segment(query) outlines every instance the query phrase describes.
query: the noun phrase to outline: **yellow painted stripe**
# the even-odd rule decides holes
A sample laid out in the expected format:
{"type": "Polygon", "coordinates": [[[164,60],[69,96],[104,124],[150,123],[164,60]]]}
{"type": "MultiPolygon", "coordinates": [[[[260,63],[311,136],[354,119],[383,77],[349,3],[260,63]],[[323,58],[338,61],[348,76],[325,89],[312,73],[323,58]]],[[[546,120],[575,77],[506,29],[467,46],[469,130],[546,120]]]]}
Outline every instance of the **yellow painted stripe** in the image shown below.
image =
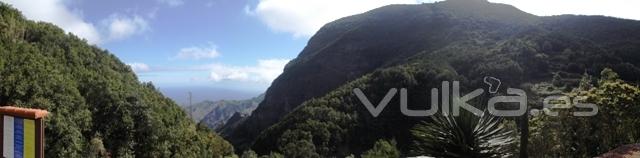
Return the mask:
{"type": "Polygon", "coordinates": [[[24,133],[23,131],[24,138],[23,157],[26,158],[35,158],[35,120],[25,119],[24,120],[24,133]]]}

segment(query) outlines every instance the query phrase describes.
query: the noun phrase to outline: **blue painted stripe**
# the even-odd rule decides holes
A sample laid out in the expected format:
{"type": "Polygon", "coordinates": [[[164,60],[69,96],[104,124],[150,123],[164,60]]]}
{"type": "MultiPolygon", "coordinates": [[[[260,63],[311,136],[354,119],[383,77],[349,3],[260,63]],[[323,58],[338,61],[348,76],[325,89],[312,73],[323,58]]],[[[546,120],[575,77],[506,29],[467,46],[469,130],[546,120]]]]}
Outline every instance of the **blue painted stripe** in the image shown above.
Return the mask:
{"type": "Polygon", "coordinates": [[[23,148],[24,144],[23,139],[24,138],[23,133],[23,123],[24,123],[22,118],[14,118],[14,158],[23,158],[23,148]]]}

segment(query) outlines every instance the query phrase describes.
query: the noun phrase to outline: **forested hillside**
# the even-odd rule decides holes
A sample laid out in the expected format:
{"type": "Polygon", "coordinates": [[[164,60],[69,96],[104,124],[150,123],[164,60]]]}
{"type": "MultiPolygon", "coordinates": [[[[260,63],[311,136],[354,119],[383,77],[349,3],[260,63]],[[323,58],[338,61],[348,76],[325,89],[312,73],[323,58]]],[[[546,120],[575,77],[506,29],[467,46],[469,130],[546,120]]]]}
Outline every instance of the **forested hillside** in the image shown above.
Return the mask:
{"type": "MultiPolygon", "coordinates": [[[[51,113],[46,119],[46,157],[222,157],[242,153],[240,157],[282,157],[295,158],[340,157],[391,158],[413,156],[462,157],[594,157],[623,145],[640,143],[640,48],[640,21],[600,16],[561,15],[557,16],[537,16],[522,11],[512,6],[480,0],[447,0],[416,5],[391,5],[336,20],[325,25],[313,36],[298,56],[286,65],[282,74],[275,79],[264,95],[245,101],[205,102],[184,110],[160,92],[152,83],[140,82],[132,69],[112,54],[49,23],[30,21],[10,6],[0,2],[0,106],[13,106],[44,109],[51,113]],[[522,116],[498,117],[488,114],[486,106],[492,98],[516,95],[509,92],[510,88],[521,90],[526,96],[527,109],[522,116]],[[402,103],[412,110],[425,110],[432,106],[456,104],[465,99],[469,105],[481,109],[481,117],[463,111],[460,116],[443,115],[444,106],[432,116],[407,116],[402,110],[402,103]],[[372,114],[357,92],[362,92],[375,107],[389,94],[394,94],[380,115],[372,114]],[[586,117],[574,116],[574,112],[584,110],[582,103],[592,103],[599,108],[597,115],[586,117]],[[562,96],[545,107],[542,102],[549,96],[562,96]],[[484,90],[472,99],[461,97],[477,89],[484,90]],[[229,142],[210,129],[216,127],[229,142]],[[490,87],[500,85],[496,92],[489,92],[490,87]],[[486,81],[487,77],[494,77],[493,84],[486,81]],[[548,112],[557,112],[559,116],[549,116],[548,112]],[[451,92],[459,86],[460,92],[451,92]],[[245,114],[255,108],[250,116],[245,114]]],[[[496,107],[506,109],[514,107],[503,102],[496,107]]]]}
{"type": "Polygon", "coordinates": [[[27,20],[18,11],[3,3],[0,3],[0,105],[12,105],[22,107],[45,109],[52,113],[46,118],[45,127],[46,139],[45,156],[50,157],[213,157],[232,154],[233,149],[225,140],[203,127],[199,127],[172,101],[164,96],[150,83],[141,83],[131,69],[108,51],[91,45],[75,36],[66,32],[52,24],[27,20]]]}
{"type": "Polygon", "coordinates": [[[635,95],[640,72],[640,22],[601,16],[581,16],[569,15],[546,17],[533,16],[508,5],[492,3],[482,0],[449,0],[432,4],[412,5],[391,5],[337,20],[324,26],[309,42],[299,56],[290,63],[267,91],[265,99],[249,118],[227,137],[236,147],[255,150],[258,154],[281,153],[288,157],[339,157],[372,153],[369,149],[391,145],[398,148],[402,156],[430,155],[450,157],[474,155],[478,157],[513,156],[528,150],[534,155],[544,157],[580,155],[584,157],[592,157],[623,144],[637,142],[640,137],[631,122],[637,122],[633,112],[618,109],[626,107],[635,109],[639,98],[635,95]],[[462,94],[487,86],[482,80],[489,75],[503,81],[497,94],[484,93],[472,101],[474,105],[485,105],[490,97],[505,95],[507,87],[526,90],[531,108],[540,108],[542,98],[554,94],[570,95],[588,94],[591,101],[617,110],[602,111],[598,117],[609,118],[617,116],[626,123],[612,127],[633,133],[618,133],[613,137],[605,137],[608,123],[569,117],[552,118],[536,117],[524,121],[518,117],[498,119],[492,118],[463,119],[459,118],[407,117],[400,112],[398,95],[393,98],[379,117],[373,117],[352,91],[359,87],[375,105],[393,88],[407,88],[409,109],[421,109],[430,104],[430,88],[440,88],[441,81],[460,81],[462,94]],[[543,142],[542,138],[554,138],[553,142],[563,144],[558,146],[543,142]],[[428,128],[448,124],[455,124],[450,128],[428,128]],[[480,131],[472,130],[501,131],[485,135],[480,131]],[[608,96],[603,93],[608,90],[620,96],[608,96]],[[500,145],[492,144],[499,140],[511,140],[500,145]],[[610,104],[603,100],[621,102],[626,104],[610,104]],[[593,138],[577,138],[591,134],[598,136],[593,138]],[[563,123],[542,122],[547,119],[563,123]],[[624,91],[634,95],[621,95],[624,91]],[[606,142],[599,145],[592,145],[596,142],[606,142]],[[555,127],[545,131],[543,127],[555,127]],[[563,131],[574,134],[562,135],[563,131]],[[528,148],[519,144],[530,144],[528,148]],[[527,135],[530,128],[531,136],[527,135]]]}
{"type": "Polygon", "coordinates": [[[481,40],[491,40],[495,38],[507,38],[523,26],[538,22],[539,18],[508,5],[489,3],[482,0],[453,0],[434,4],[412,5],[391,5],[372,10],[364,13],[343,18],[324,25],[310,40],[308,44],[296,59],[292,60],[287,66],[284,71],[273,83],[266,93],[265,99],[252,115],[236,129],[223,135],[228,135],[228,140],[238,147],[248,145],[260,132],[276,122],[307,100],[323,96],[332,90],[346,83],[378,69],[406,63],[408,59],[419,54],[433,52],[453,44],[459,44],[464,41],[481,40]]]}

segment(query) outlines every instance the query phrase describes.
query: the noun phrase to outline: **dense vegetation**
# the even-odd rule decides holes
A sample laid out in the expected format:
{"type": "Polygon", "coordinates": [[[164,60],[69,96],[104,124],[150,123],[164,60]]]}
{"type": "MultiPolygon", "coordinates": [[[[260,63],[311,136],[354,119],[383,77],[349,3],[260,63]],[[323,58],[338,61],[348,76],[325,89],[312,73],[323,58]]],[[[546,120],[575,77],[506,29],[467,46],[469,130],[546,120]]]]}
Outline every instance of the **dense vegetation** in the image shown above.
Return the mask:
{"type": "MultiPolygon", "coordinates": [[[[292,60],[285,68],[284,72],[274,81],[266,93],[265,99],[251,116],[237,128],[225,134],[227,139],[237,147],[247,147],[259,135],[261,131],[276,123],[307,100],[321,97],[333,90],[351,81],[359,78],[378,69],[406,63],[410,59],[419,54],[431,53],[453,44],[461,45],[461,42],[479,42],[479,45],[489,45],[501,38],[509,38],[513,31],[521,30],[518,26],[532,23],[540,20],[535,16],[521,11],[511,6],[499,4],[492,4],[478,0],[452,0],[435,4],[413,5],[391,5],[372,10],[362,14],[346,17],[327,24],[323,27],[309,40],[308,44],[296,59],[292,60]]],[[[464,45],[459,48],[474,53],[482,51],[468,48],[464,45]]]]}
{"type": "MultiPolygon", "coordinates": [[[[540,17],[529,14],[507,5],[489,3],[483,0],[450,0],[433,4],[413,5],[392,5],[338,20],[324,26],[312,39],[300,55],[289,64],[268,90],[259,106],[249,118],[227,113],[238,109],[219,106],[224,115],[211,114],[210,122],[229,119],[223,131],[239,150],[241,157],[393,157],[426,155],[448,157],[499,157],[526,154],[537,157],[593,157],[621,145],[640,142],[640,109],[637,105],[640,101],[640,22],[599,16],[575,16],[571,15],[540,17]],[[462,95],[478,88],[484,88],[485,92],[468,103],[480,108],[492,97],[506,95],[506,88],[517,88],[527,91],[529,107],[539,111],[549,111],[540,105],[545,96],[564,95],[574,99],[585,96],[584,101],[599,105],[599,114],[592,117],[569,116],[576,103],[552,102],[563,109],[554,117],[539,114],[526,117],[477,117],[470,115],[459,116],[407,117],[400,112],[400,96],[395,96],[379,116],[373,117],[353,92],[354,87],[360,89],[376,104],[392,88],[407,88],[409,109],[423,109],[431,103],[430,90],[441,86],[441,81],[460,81],[462,95]],[[488,75],[502,80],[502,85],[496,94],[486,92],[487,85],[482,81],[488,75]]],[[[131,69],[105,50],[92,46],[52,25],[25,20],[16,10],[2,4],[0,10],[0,104],[46,109],[52,112],[46,123],[46,154],[55,157],[214,157],[233,154],[233,148],[203,124],[197,125],[173,102],[161,95],[151,83],[140,83],[131,69]]]]}
{"type": "Polygon", "coordinates": [[[599,155],[622,145],[640,143],[640,104],[640,87],[636,84],[631,84],[619,79],[618,74],[609,69],[602,70],[599,79],[596,79],[586,73],[581,80],[579,86],[568,91],[563,87],[549,86],[540,92],[547,92],[546,95],[566,94],[572,99],[581,99],[585,102],[597,104],[599,108],[599,113],[592,117],[576,117],[570,114],[576,111],[575,104],[567,104],[564,102],[558,103],[554,106],[566,108],[561,110],[554,110],[560,114],[556,117],[552,117],[545,115],[537,115],[530,120],[531,124],[531,148],[529,148],[531,155],[537,157],[569,157],[573,156],[582,157],[593,157],[599,155]],[[578,98],[578,96],[583,96],[586,98],[578,98]]]}
{"type": "MultiPolygon", "coordinates": [[[[402,156],[435,155],[427,150],[417,150],[439,145],[469,145],[464,153],[477,154],[481,157],[517,155],[531,149],[531,155],[560,156],[576,155],[595,156],[625,143],[638,143],[637,134],[637,121],[632,110],[638,102],[632,92],[640,80],[640,54],[640,22],[599,16],[568,16],[538,17],[520,11],[510,6],[479,1],[450,0],[433,4],[388,6],[332,22],[321,29],[311,40],[303,52],[285,68],[285,72],[276,80],[267,92],[265,100],[245,123],[229,137],[236,147],[243,148],[248,146],[258,154],[277,152],[287,157],[316,157],[360,155],[366,154],[380,140],[395,140],[402,156]],[[352,92],[353,88],[361,88],[375,105],[392,88],[408,88],[409,109],[421,109],[430,104],[429,93],[431,88],[440,88],[441,81],[460,81],[462,95],[476,88],[488,88],[483,82],[484,76],[498,77],[503,83],[497,94],[484,93],[473,101],[484,106],[490,97],[504,95],[508,87],[527,91],[529,107],[540,109],[542,98],[554,93],[546,92],[555,89],[563,95],[580,86],[584,74],[594,74],[596,78],[609,78],[602,71],[619,73],[617,83],[593,84],[598,88],[575,92],[588,95],[591,101],[606,108],[601,109],[601,115],[590,118],[559,117],[551,119],[537,116],[528,118],[518,117],[503,118],[499,126],[488,128],[514,131],[512,135],[502,132],[500,140],[514,140],[515,147],[489,148],[490,153],[483,153],[486,143],[494,134],[479,134],[468,131],[469,127],[458,127],[441,130],[464,133],[459,138],[475,141],[474,137],[485,138],[474,142],[441,144],[431,138],[419,138],[412,131],[420,130],[421,125],[443,123],[428,117],[408,117],[400,113],[398,96],[394,97],[379,117],[373,117],[352,92]],[[549,137],[556,139],[553,143],[539,140],[549,137]],[[619,133],[608,133],[603,130],[618,129],[619,133]],[[517,149],[519,144],[530,145],[523,150],[517,149]],[[272,118],[278,123],[268,125],[272,118]],[[608,90],[620,90],[612,95],[608,90]],[[588,135],[598,135],[593,138],[584,138],[588,135]],[[430,141],[437,144],[421,145],[430,141]],[[543,93],[540,87],[547,87],[543,93]]],[[[428,129],[421,132],[435,132],[428,129]]]]}
{"type": "Polygon", "coordinates": [[[12,105],[23,107],[45,109],[51,113],[46,119],[46,143],[45,154],[49,157],[195,157],[214,157],[232,154],[233,149],[227,142],[206,128],[197,126],[174,102],[164,96],[150,83],[140,83],[130,68],[108,52],[95,46],[88,45],[85,41],[51,24],[26,20],[18,11],[3,3],[0,3],[0,105],[12,105]]]}
{"type": "Polygon", "coordinates": [[[399,158],[400,156],[400,151],[397,150],[395,141],[391,141],[391,142],[384,140],[378,140],[373,147],[373,148],[365,152],[361,157],[366,158],[383,158],[381,157],[388,158],[399,158]]]}

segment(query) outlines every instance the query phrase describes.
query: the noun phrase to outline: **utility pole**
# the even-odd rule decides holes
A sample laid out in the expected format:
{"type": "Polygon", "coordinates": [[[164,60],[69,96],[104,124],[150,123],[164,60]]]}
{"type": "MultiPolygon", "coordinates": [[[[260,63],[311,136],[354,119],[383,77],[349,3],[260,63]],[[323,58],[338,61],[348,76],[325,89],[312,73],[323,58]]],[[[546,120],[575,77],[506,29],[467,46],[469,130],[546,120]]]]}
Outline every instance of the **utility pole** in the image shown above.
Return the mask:
{"type": "Polygon", "coordinates": [[[190,91],[188,92],[189,98],[189,106],[192,106],[192,92],[190,91]]]}

